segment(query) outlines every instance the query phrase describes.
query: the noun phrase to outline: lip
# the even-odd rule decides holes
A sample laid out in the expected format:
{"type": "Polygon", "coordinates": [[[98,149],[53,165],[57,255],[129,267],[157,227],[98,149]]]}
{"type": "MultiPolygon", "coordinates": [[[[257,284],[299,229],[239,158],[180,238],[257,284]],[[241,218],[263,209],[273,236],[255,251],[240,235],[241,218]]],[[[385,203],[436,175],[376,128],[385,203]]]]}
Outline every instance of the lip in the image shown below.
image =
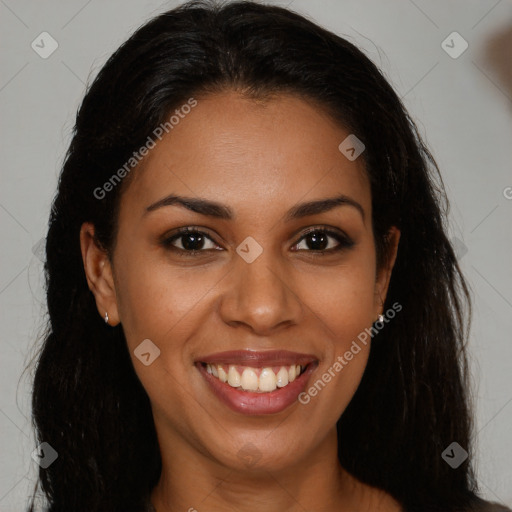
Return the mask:
{"type": "Polygon", "coordinates": [[[318,366],[318,361],[314,356],[286,351],[270,351],[266,352],[244,351],[232,351],[213,354],[197,360],[195,365],[211,390],[216,397],[233,411],[247,415],[264,415],[280,413],[298,401],[298,397],[304,390],[311,375],[318,366]],[[244,366],[260,367],[265,366],[283,366],[298,364],[306,366],[304,372],[292,382],[282,388],[266,393],[260,393],[248,391],[242,391],[232,387],[207,372],[204,363],[217,364],[236,364],[244,366]]]}
{"type": "Polygon", "coordinates": [[[261,351],[245,350],[235,350],[216,353],[197,358],[195,362],[198,363],[223,364],[231,364],[243,366],[261,367],[266,366],[286,366],[296,364],[305,366],[318,360],[314,355],[300,353],[284,350],[261,351]]]}

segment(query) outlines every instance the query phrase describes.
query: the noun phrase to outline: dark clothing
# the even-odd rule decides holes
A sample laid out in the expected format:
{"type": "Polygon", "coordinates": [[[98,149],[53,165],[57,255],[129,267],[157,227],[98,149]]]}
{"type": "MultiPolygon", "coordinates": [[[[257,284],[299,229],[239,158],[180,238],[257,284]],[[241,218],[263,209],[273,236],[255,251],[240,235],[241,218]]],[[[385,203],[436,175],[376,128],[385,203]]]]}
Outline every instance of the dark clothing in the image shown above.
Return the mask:
{"type": "MultiPolygon", "coordinates": [[[[479,500],[479,503],[472,506],[471,508],[466,510],[465,512],[512,512],[512,509],[500,504],[483,500],[479,500]]],[[[148,498],[147,503],[147,508],[142,512],[156,512],[155,508],[153,507],[151,503],[148,498]]],[[[455,512],[463,512],[462,510],[452,511],[455,512]]],[[[452,512],[448,510],[444,512],[452,512]]],[[[405,509],[403,512],[407,512],[405,509]]]]}

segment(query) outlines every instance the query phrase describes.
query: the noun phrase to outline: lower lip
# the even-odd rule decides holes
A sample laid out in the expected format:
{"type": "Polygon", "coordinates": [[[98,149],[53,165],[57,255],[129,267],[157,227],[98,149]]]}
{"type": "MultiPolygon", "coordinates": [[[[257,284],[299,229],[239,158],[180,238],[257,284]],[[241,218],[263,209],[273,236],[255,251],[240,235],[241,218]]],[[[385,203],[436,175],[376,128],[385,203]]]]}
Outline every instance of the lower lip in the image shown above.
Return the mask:
{"type": "Polygon", "coordinates": [[[279,413],[298,401],[299,394],[304,391],[308,380],[310,376],[317,366],[317,363],[310,363],[302,374],[291,383],[282,388],[278,388],[272,392],[260,393],[239,390],[220,380],[207,372],[205,367],[200,363],[196,365],[215,395],[224,403],[234,411],[248,415],[261,415],[279,413]]]}

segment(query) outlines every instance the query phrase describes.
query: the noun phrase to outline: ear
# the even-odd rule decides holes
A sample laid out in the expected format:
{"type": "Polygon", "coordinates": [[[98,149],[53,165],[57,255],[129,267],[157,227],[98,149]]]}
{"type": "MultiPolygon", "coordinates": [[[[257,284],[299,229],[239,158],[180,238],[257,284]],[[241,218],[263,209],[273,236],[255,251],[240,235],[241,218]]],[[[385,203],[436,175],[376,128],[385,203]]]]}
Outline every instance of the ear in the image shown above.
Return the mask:
{"type": "Polygon", "coordinates": [[[384,258],[384,262],[378,273],[375,288],[375,317],[383,313],[383,307],[387,294],[393,268],[396,260],[400,236],[400,231],[396,226],[392,226],[389,230],[386,236],[387,242],[387,252],[384,258]]]}
{"type": "Polygon", "coordinates": [[[80,232],[80,241],[82,257],[85,272],[88,285],[95,297],[96,303],[100,316],[104,319],[106,311],[108,314],[108,323],[116,326],[119,322],[119,317],[112,268],[110,260],[106,251],[98,246],[95,237],[95,229],[93,224],[88,222],[82,224],[80,232]]]}

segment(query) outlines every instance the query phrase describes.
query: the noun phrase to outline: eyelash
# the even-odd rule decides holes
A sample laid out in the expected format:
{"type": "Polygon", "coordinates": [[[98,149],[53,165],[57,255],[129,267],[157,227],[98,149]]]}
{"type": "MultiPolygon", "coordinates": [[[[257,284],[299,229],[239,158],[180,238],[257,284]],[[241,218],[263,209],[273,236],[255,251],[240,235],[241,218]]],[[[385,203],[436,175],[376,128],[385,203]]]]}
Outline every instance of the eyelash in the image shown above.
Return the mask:
{"type": "MultiPolygon", "coordinates": [[[[338,243],[338,247],[322,250],[309,250],[301,249],[298,251],[303,251],[323,256],[340,252],[353,246],[354,242],[348,237],[328,228],[320,227],[314,227],[308,229],[299,239],[294,245],[294,247],[304,240],[307,236],[313,233],[322,233],[335,239],[338,243]]],[[[202,235],[214,243],[216,242],[205,232],[193,227],[185,227],[177,229],[176,233],[169,237],[164,239],[161,243],[163,247],[172,251],[181,256],[188,257],[197,257],[200,253],[217,249],[211,249],[189,250],[179,248],[172,245],[175,241],[188,234],[202,235]]]]}

